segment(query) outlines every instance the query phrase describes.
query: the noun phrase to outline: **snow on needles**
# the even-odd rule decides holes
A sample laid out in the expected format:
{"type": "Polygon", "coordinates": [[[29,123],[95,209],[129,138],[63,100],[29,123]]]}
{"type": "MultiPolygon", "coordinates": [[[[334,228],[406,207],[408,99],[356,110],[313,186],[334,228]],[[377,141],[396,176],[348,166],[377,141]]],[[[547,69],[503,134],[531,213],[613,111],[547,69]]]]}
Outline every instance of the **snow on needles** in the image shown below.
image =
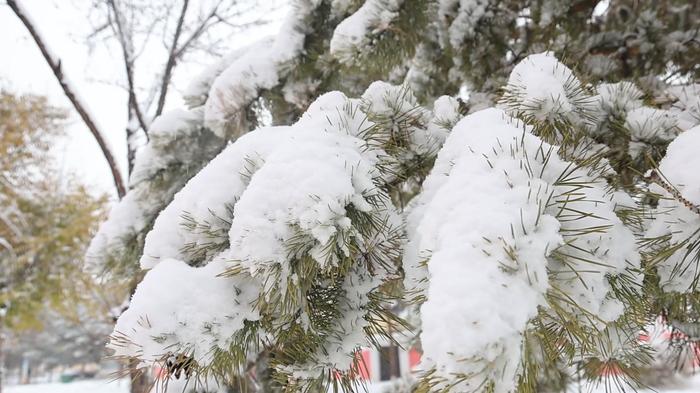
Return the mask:
{"type": "Polygon", "coordinates": [[[357,51],[360,48],[366,47],[371,40],[371,34],[376,34],[387,28],[393,20],[398,17],[399,10],[404,0],[369,0],[364,2],[360,8],[353,14],[341,22],[336,28],[330,43],[330,53],[339,58],[341,62],[352,63],[357,51]]]}
{"type": "Polygon", "coordinates": [[[700,230],[700,172],[696,169],[700,167],[700,125],[682,133],[669,145],[665,156],[659,164],[658,171],[661,180],[651,186],[651,190],[661,195],[655,213],[655,217],[645,236],[656,241],[651,243],[652,252],[658,247],[662,253],[667,246],[674,246],[674,251],[655,261],[662,286],[667,291],[687,292],[696,290],[700,276],[700,230]]]}
{"type": "MultiPolygon", "coordinates": [[[[369,312],[381,306],[371,294],[388,279],[396,278],[403,233],[401,221],[383,186],[392,177],[379,169],[388,155],[383,149],[387,136],[378,137],[382,128],[387,135],[397,131],[390,123],[380,124],[406,111],[420,119],[405,131],[410,154],[435,154],[447,134],[428,110],[418,107],[415,99],[401,87],[376,82],[360,99],[349,99],[336,91],[319,97],[295,125],[260,128],[237,139],[189,181],[160,214],[146,238],[141,266],[151,270],[135,294],[130,311],[120,320],[112,346],[128,345],[123,354],[142,347],[143,361],[155,361],[180,349],[206,367],[214,350],[226,350],[231,338],[247,327],[243,320],[261,322],[268,340],[286,332],[289,323],[296,323],[308,334],[321,334],[318,347],[307,347],[303,363],[276,365],[278,371],[296,378],[319,378],[329,369],[350,370],[354,363],[354,350],[369,343],[365,329],[373,322],[369,312]],[[314,296],[326,305],[326,298],[335,303],[339,311],[330,331],[318,330],[329,323],[311,311],[314,296]],[[199,312],[189,316],[170,305],[180,303],[182,296],[202,298],[183,303],[199,312]],[[176,291],[184,278],[179,275],[195,277],[176,291]],[[211,314],[213,325],[203,324],[207,313],[211,314]],[[237,304],[228,310],[223,304],[237,304]],[[160,279],[164,286],[154,284],[160,279]]],[[[457,104],[445,97],[435,106],[443,122],[455,121],[457,104]]]]}
{"type": "Polygon", "coordinates": [[[131,189],[123,199],[113,207],[107,220],[101,226],[91,242],[86,254],[89,267],[96,272],[105,272],[115,267],[113,259],[134,258],[125,249],[125,245],[131,242],[145,231],[162,208],[169,202],[173,195],[183,184],[187,177],[182,174],[199,170],[202,164],[219,151],[225,142],[201,126],[202,112],[200,108],[189,111],[180,109],[167,112],[155,119],[151,127],[149,143],[137,152],[130,181],[131,189]],[[198,140],[196,144],[190,140],[198,140]]]}
{"type": "Polygon", "coordinates": [[[516,65],[510,75],[506,88],[504,99],[511,114],[523,114],[532,117],[537,120],[554,120],[566,117],[582,109],[581,96],[581,85],[570,69],[558,61],[552,52],[544,52],[539,54],[530,55],[516,65]]]}
{"type": "Polygon", "coordinates": [[[613,321],[622,314],[622,305],[612,298],[608,278],[640,264],[634,238],[615,215],[614,206],[605,190],[605,183],[557,157],[556,148],[541,141],[519,122],[496,108],[473,113],[458,123],[448,138],[408,220],[409,236],[405,260],[407,287],[426,298],[421,308],[422,322],[421,338],[425,358],[422,368],[435,370],[434,376],[438,382],[452,383],[454,376],[466,376],[455,390],[472,391],[485,382],[493,383],[495,392],[508,392],[514,389],[520,370],[522,339],[530,320],[538,316],[538,308],[548,308],[547,293],[553,291],[564,294],[577,304],[564,307],[601,316],[602,321],[613,321]],[[595,211],[595,216],[573,220],[573,211],[595,211]],[[611,225],[604,233],[586,233],[587,227],[611,225]],[[567,182],[569,178],[588,183],[589,187],[584,188],[567,182]],[[583,237],[575,241],[570,235],[574,232],[583,237]]]}
{"type": "Polygon", "coordinates": [[[258,97],[258,90],[275,87],[283,75],[282,66],[290,63],[302,52],[308,26],[305,18],[316,9],[320,3],[318,0],[298,0],[294,2],[295,12],[290,13],[278,34],[273,38],[266,38],[228,57],[224,62],[236,59],[224,69],[221,65],[215,66],[191,88],[190,95],[194,97],[193,101],[197,102],[196,96],[202,96],[201,90],[209,85],[208,78],[217,75],[211,85],[205,105],[205,125],[220,137],[231,137],[232,132],[239,131],[236,126],[238,122],[242,121],[243,113],[249,104],[258,97]]]}
{"type": "Polygon", "coordinates": [[[226,265],[221,259],[201,268],[193,268],[180,261],[168,259],[149,272],[138,286],[128,309],[119,318],[109,345],[115,356],[131,356],[137,352],[144,366],[183,353],[193,357],[197,363],[205,364],[211,361],[217,350],[227,350],[236,333],[242,329],[246,320],[255,321],[260,317],[251,305],[257,293],[254,283],[245,279],[218,276],[225,271],[226,265]]]}
{"type": "MultiPolygon", "coordinates": [[[[491,109],[476,113],[462,120],[453,131],[440,155],[431,176],[426,180],[420,202],[424,205],[410,218],[420,220],[410,241],[417,243],[422,255],[418,261],[406,261],[413,265],[427,259],[429,278],[426,300],[421,309],[423,333],[421,337],[425,357],[423,368],[435,367],[440,376],[469,374],[487,368],[483,379],[500,381],[495,392],[507,392],[518,370],[521,336],[529,320],[537,315],[537,306],[544,303],[543,296],[548,286],[546,267],[547,250],[552,250],[563,241],[558,233],[558,221],[544,216],[535,230],[538,213],[538,198],[527,198],[532,189],[541,189],[541,198],[546,197],[546,183],[538,179],[531,179],[519,173],[517,160],[495,158],[491,163],[481,155],[501,141],[508,148],[523,132],[504,121],[502,111],[491,109]],[[516,238],[504,235],[516,224],[519,232],[516,238]],[[518,253],[516,261],[508,254],[509,248],[518,253]],[[514,188],[506,188],[507,182],[513,182],[514,188]],[[506,172],[519,177],[512,180],[506,172]],[[520,226],[520,216],[524,221],[526,227],[520,226]]],[[[482,381],[475,378],[459,386],[458,391],[474,391],[482,381]]]]}

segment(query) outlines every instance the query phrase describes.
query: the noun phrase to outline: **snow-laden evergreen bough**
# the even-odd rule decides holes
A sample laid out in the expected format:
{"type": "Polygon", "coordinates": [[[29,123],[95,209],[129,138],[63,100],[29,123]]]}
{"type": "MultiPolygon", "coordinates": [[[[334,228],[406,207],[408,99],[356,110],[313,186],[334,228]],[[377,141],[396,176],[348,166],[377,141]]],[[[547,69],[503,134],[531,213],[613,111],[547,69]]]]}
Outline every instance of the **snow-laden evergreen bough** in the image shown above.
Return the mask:
{"type": "Polygon", "coordinates": [[[654,210],[655,219],[649,226],[645,235],[652,262],[657,268],[661,287],[665,290],[683,293],[696,291],[700,277],[700,175],[696,168],[700,168],[700,158],[697,150],[700,145],[700,125],[681,133],[669,146],[665,155],[657,168],[647,174],[651,182],[652,191],[659,195],[658,204],[654,210]]]}
{"type": "Polygon", "coordinates": [[[525,342],[527,331],[539,324],[549,324],[565,331],[569,322],[582,329],[570,338],[574,347],[586,346],[592,332],[603,329],[622,315],[625,306],[614,295],[610,279],[639,267],[640,260],[633,235],[615,214],[615,201],[604,180],[573,163],[561,160],[555,148],[530,133],[531,129],[497,109],[488,109],[468,116],[455,127],[440,154],[409,219],[412,228],[406,264],[418,268],[426,264],[427,271],[407,275],[412,282],[425,285],[422,296],[426,299],[421,308],[422,329],[421,338],[425,357],[423,364],[434,369],[430,376],[440,388],[449,386],[457,391],[475,391],[489,386],[494,392],[515,391],[519,377],[523,377],[523,346],[535,344],[525,342]]]}
{"type": "MultiPolygon", "coordinates": [[[[302,386],[323,386],[334,378],[347,387],[359,366],[355,351],[389,334],[392,325],[402,326],[401,321],[389,311],[397,296],[387,288],[399,279],[403,225],[389,194],[393,183],[399,182],[412,161],[427,161],[436,152],[445,136],[432,113],[419,107],[405,88],[375,82],[360,99],[348,99],[337,91],[318,98],[295,125],[261,128],[242,137],[219,154],[177,193],[168,207],[161,212],[147,236],[140,267],[150,270],[134,294],[130,308],[119,318],[111,345],[117,356],[137,356],[144,364],[154,363],[209,375],[220,381],[235,380],[261,351],[273,352],[275,376],[281,383],[302,386]],[[407,122],[398,129],[387,128],[386,119],[404,115],[407,122]]],[[[456,117],[456,104],[445,98],[443,113],[456,117]]]]}
{"type": "Polygon", "coordinates": [[[660,48],[694,58],[682,29],[635,52],[635,40],[614,40],[629,28],[651,40],[673,16],[665,13],[656,25],[594,19],[563,1],[542,2],[519,14],[519,2],[439,0],[432,9],[422,0],[365,1],[299,0],[279,35],[233,52],[196,79],[187,93],[188,110],[169,113],[156,121],[158,131],[138,156],[131,191],[103,226],[89,251],[94,266],[100,270],[135,258],[147,272],[116,327],[110,345],[118,356],[139,360],[141,366],[160,365],[169,377],[215,382],[249,391],[324,391],[330,384],[352,390],[360,369],[356,350],[383,342],[416,340],[424,352],[414,387],[418,392],[530,392],[562,389],[575,375],[620,384],[637,379],[649,352],[636,336],[657,315],[690,337],[696,337],[700,217],[694,171],[700,92],[694,84],[665,85],[658,80],[660,48]],[[615,30],[615,34],[578,34],[575,24],[615,30]],[[572,50],[576,73],[554,57],[566,48],[572,50]],[[612,45],[630,46],[624,60],[604,51],[612,45]],[[466,86],[471,97],[453,98],[466,86]]]}

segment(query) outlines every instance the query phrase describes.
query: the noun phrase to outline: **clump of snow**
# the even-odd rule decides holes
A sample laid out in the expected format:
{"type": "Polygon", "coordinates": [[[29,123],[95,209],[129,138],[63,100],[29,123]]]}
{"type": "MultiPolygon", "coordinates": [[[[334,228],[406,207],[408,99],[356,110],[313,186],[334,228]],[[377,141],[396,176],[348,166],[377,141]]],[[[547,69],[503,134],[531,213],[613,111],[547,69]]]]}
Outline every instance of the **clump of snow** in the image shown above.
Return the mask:
{"type": "Polygon", "coordinates": [[[442,42],[448,42],[454,48],[460,48],[465,39],[473,37],[476,29],[481,21],[489,18],[493,16],[493,2],[490,0],[440,0],[438,4],[438,18],[442,22],[440,34],[442,42]]]}
{"type": "Polygon", "coordinates": [[[643,94],[641,90],[632,82],[625,81],[616,83],[604,83],[597,86],[598,97],[601,112],[610,116],[623,116],[632,110],[641,107],[643,94]]]}
{"type": "MultiPolygon", "coordinates": [[[[537,306],[544,303],[543,296],[548,286],[546,267],[546,250],[551,250],[561,243],[557,220],[544,218],[536,231],[535,224],[538,214],[538,199],[532,198],[528,204],[529,179],[509,189],[506,184],[520,181],[510,178],[518,173],[518,160],[493,160],[493,172],[482,153],[491,149],[499,138],[507,147],[522,131],[504,121],[504,114],[497,110],[486,110],[469,116],[457,125],[440,154],[432,175],[425,181],[419,222],[412,240],[428,260],[429,284],[426,301],[421,308],[423,332],[421,336],[426,368],[435,367],[439,376],[480,374],[465,381],[455,388],[460,391],[476,390],[483,379],[496,381],[495,392],[507,392],[514,386],[520,357],[521,335],[530,319],[537,315],[537,306]],[[520,228],[520,217],[524,217],[527,233],[519,232],[516,238],[503,236],[514,223],[520,228]],[[507,255],[508,248],[517,249],[522,259],[514,260],[507,255]],[[458,145],[467,152],[450,159],[454,149],[458,145]]],[[[537,180],[531,187],[545,189],[546,183],[537,180]]]]}
{"type": "Polygon", "coordinates": [[[630,133],[630,139],[629,153],[634,158],[638,157],[644,150],[647,145],[652,143],[669,142],[675,138],[678,134],[677,121],[676,117],[669,111],[645,107],[641,107],[628,111],[625,121],[625,126],[630,133]]]}
{"type": "Polygon", "coordinates": [[[199,364],[208,364],[217,350],[227,350],[235,334],[243,328],[245,321],[255,321],[260,317],[251,305],[259,293],[254,280],[219,276],[226,270],[226,264],[221,260],[214,261],[201,268],[194,268],[181,261],[168,259],[149,271],[134,293],[130,307],[119,318],[108,347],[114,350],[114,356],[132,356],[136,352],[144,364],[158,362],[175,354],[188,354],[199,364]]]}
{"type": "Polygon", "coordinates": [[[575,168],[558,156],[555,149],[528,132],[529,128],[496,109],[488,109],[468,116],[458,123],[448,138],[408,218],[409,241],[404,255],[405,285],[413,294],[426,299],[421,308],[422,330],[421,338],[425,357],[422,368],[435,369],[437,381],[453,381],[454,376],[467,376],[455,389],[459,391],[473,390],[486,380],[493,383],[495,392],[508,392],[514,389],[520,370],[522,338],[530,320],[549,307],[544,294],[554,288],[576,304],[557,304],[578,315],[584,310],[598,316],[605,322],[613,321],[621,315],[622,304],[611,297],[609,278],[639,265],[634,236],[618,219],[604,181],[593,177],[585,170],[575,168]],[[576,211],[594,212],[592,216],[578,217],[576,211]],[[603,232],[588,229],[601,226],[607,227],[603,232]],[[577,182],[586,182],[588,187],[579,187],[577,182]]]}
{"type": "MultiPolygon", "coordinates": [[[[372,207],[366,199],[376,197],[382,192],[376,187],[374,180],[378,175],[372,155],[362,155],[361,144],[356,138],[332,133],[320,133],[315,129],[295,129],[289,131],[290,136],[287,144],[281,145],[264,158],[264,164],[254,175],[236,204],[230,232],[231,251],[228,257],[238,261],[253,274],[269,269],[270,265],[285,264],[288,258],[288,243],[301,232],[310,242],[307,252],[324,269],[338,264],[337,255],[327,251],[344,245],[348,238],[355,236],[346,208],[350,206],[364,212],[372,212],[372,207]]],[[[350,250],[342,250],[349,257],[350,250]]],[[[289,277],[281,277],[285,282],[289,277]]]]}
{"type": "Polygon", "coordinates": [[[183,93],[183,97],[185,102],[190,108],[194,108],[202,106],[206,103],[207,98],[213,82],[229,65],[236,61],[252,48],[255,48],[255,45],[249,45],[234,50],[217,61],[208,67],[193,79],[185,89],[183,93]]]}
{"type": "Polygon", "coordinates": [[[178,109],[164,113],[154,120],[149,129],[149,142],[137,152],[130,181],[132,187],[137,185],[141,182],[147,180],[177,162],[189,162],[200,160],[203,155],[210,157],[215,154],[216,149],[224,142],[214,143],[207,143],[207,139],[214,142],[215,136],[201,127],[202,117],[202,110],[194,110],[190,111],[178,109]],[[193,140],[199,143],[185,143],[193,140]],[[219,145],[214,148],[210,145],[219,145]]]}
{"type": "Polygon", "coordinates": [[[644,106],[643,101],[644,93],[633,83],[626,81],[611,84],[603,83],[597,86],[597,95],[593,97],[590,120],[587,129],[592,137],[612,138],[619,129],[624,129],[629,135],[628,153],[635,159],[643,156],[645,152],[650,146],[667,143],[674,139],[680,130],[679,120],[682,115],[681,111],[660,109],[644,106]]]}
{"type": "MultiPolygon", "coordinates": [[[[175,192],[181,187],[188,177],[188,173],[194,173],[223,147],[224,141],[201,126],[202,116],[201,110],[175,110],[167,112],[157,118],[151,125],[149,142],[137,152],[130,181],[131,189],[124,198],[113,207],[107,220],[101,226],[91,242],[86,254],[90,269],[99,273],[109,270],[110,259],[123,252],[125,244],[132,244],[143,235],[161,209],[169,202],[175,192]]],[[[130,254],[116,258],[134,258],[130,254]]]]}
{"type": "Polygon", "coordinates": [[[193,262],[184,249],[186,245],[192,247],[205,246],[215,240],[209,234],[219,229],[226,233],[230,223],[220,219],[228,219],[228,211],[240,197],[252,176],[269,152],[289,139],[286,127],[263,128],[243,136],[216,157],[196,175],[174,196],[173,201],[157,216],[152,230],[147,234],[143,254],[140,260],[142,269],[152,269],[160,260],[170,258],[193,262]],[[186,215],[194,221],[202,223],[206,222],[211,225],[212,231],[205,233],[190,230],[186,226],[182,215],[186,215]]]}
{"type": "Polygon", "coordinates": [[[399,11],[404,0],[366,0],[357,11],[342,21],[335,29],[330,44],[330,53],[337,57],[341,62],[352,63],[358,50],[369,45],[373,35],[377,34],[388,28],[392,21],[398,17],[399,11]]]}
{"type": "Polygon", "coordinates": [[[418,143],[421,146],[426,146],[426,151],[431,151],[432,148],[436,152],[441,148],[450,132],[457,123],[462,117],[460,110],[459,102],[455,98],[447,96],[441,96],[434,101],[433,106],[433,117],[428,125],[426,136],[427,142],[418,143]]]}
{"type": "Polygon", "coordinates": [[[592,121],[589,127],[589,133],[594,136],[603,136],[612,132],[610,129],[612,123],[617,122],[623,122],[629,112],[635,109],[642,107],[642,102],[643,92],[633,83],[625,81],[616,83],[601,83],[596,88],[597,93],[592,100],[591,117],[592,121]]]}
{"type": "Polygon", "coordinates": [[[693,211],[692,207],[700,207],[700,173],[694,168],[700,168],[700,125],[682,133],[668,146],[666,154],[659,164],[658,171],[664,182],[675,189],[678,195],[674,195],[658,184],[652,184],[651,190],[662,195],[655,212],[656,216],[646,234],[646,238],[669,237],[659,246],[680,246],[670,256],[661,260],[657,267],[663,289],[670,291],[684,292],[696,289],[698,277],[700,277],[699,250],[696,243],[700,239],[697,234],[700,229],[700,210],[693,211]]]}
{"type": "Polygon", "coordinates": [[[598,78],[603,79],[609,75],[617,71],[619,67],[615,61],[609,57],[604,55],[591,55],[585,58],[584,65],[585,69],[587,73],[598,78]]]}
{"type": "MultiPolygon", "coordinates": [[[[390,156],[384,149],[400,145],[404,156],[435,154],[459,116],[457,102],[446,96],[437,101],[434,113],[419,106],[416,99],[403,87],[375,82],[360,99],[349,99],[340,92],[327,93],[313,102],[298,122],[290,126],[263,127],[243,136],[230,145],[189,181],[157,218],[146,238],[141,266],[151,270],[134,298],[131,312],[120,320],[119,343],[132,341],[147,349],[145,362],[154,361],[168,346],[194,355],[197,362],[206,365],[212,348],[223,348],[231,342],[226,338],[241,329],[241,320],[265,319],[270,326],[295,322],[312,333],[314,315],[301,299],[307,299],[308,293],[299,293],[308,273],[299,269],[300,263],[313,263],[319,275],[342,273],[340,282],[318,278],[315,285],[337,294],[338,316],[330,333],[326,334],[305,363],[280,365],[278,371],[295,378],[316,378],[331,370],[351,370],[356,349],[369,344],[366,330],[371,322],[367,306],[374,301],[371,295],[379,286],[398,275],[396,263],[402,237],[402,223],[384,187],[394,176],[381,169],[390,156]],[[152,297],[177,303],[178,299],[156,294],[156,290],[168,291],[194,275],[190,286],[182,285],[181,295],[203,297],[188,304],[202,308],[202,315],[194,313],[188,321],[167,306],[165,313],[158,311],[158,300],[143,300],[152,297]],[[196,341],[207,312],[217,321],[200,340],[196,341]],[[238,288],[237,280],[247,281],[249,290],[230,292],[231,285],[238,288]],[[150,322],[147,329],[141,326],[136,315],[147,314],[150,322]],[[229,309],[235,316],[222,313],[228,303],[237,305],[229,309]],[[198,302],[208,302],[216,298],[217,307],[212,308],[198,302]],[[227,269],[234,277],[217,277],[227,269]],[[225,324],[217,322],[224,317],[232,319],[225,324]],[[243,312],[254,301],[253,311],[243,312]],[[153,342],[143,343],[149,333],[153,342]],[[156,289],[155,282],[159,280],[164,283],[156,289]]],[[[130,346],[120,353],[134,353],[136,347],[130,346]]],[[[266,339],[275,339],[272,330],[266,339]]]]}
{"type": "Polygon", "coordinates": [[[150,204],[140,190],[131,190],[125,197],[112,207],[108,219],[100,225],[97,233],[91,241],[86,251],[86,261],[87,269],[96,273],[104,273],[108,268],[108,260],[114,249],[118,250],[126,243],[130,241],[148,226],[148,217],[157,214],[160,206],[150,204]]]}
{"type": "Polygon", "coordinates": [[[539,120],[571,119],[576,113],[587,110],[587,103],[580,83],[569,68],[557,60],[553,53],[548,52],[530,55],[516,65],[510,75],[503,98],[506,107],[511,115],[522,115],[539,120]]]}
{"type": "MultiPolygon", "coordinates": [[[[264,39],[246,49],[235,61],[228,65],[212,83],[205,106],[205,126],[209,128],[217,135],[223,138],[233,137],[236,132],[240,133],[239,126],[244,120],[244,113],[249,104],[258,97],[258,92],[263,89],[269,89],[277,85],[284,74],[284,65],[289,66],[303,50],[304,42],[309,29],[306,18],[321,4],[318,0],[300,0],[295,3],[295,10],[288,16],[279,33],[273,38],[264,39]]],[[[199,87],[207,83],[198,83],[199,87]]]]}
{"type": "Polygon", "coordinates": [[[686,130],[700,124],[700,84],[692,84],[688,85],[674,86],[669,87],[668,91],[677,101],[675,102],[670,110],[675,113],[678,119],[678,125],[681,130],[686,130]]]}
{"type": "MultiPolygon", "coordinates": [[[[398,143],[409,145],[416,154],[435,154],[444,141],[447,132],[436,127],[430,128],[429,123],[432,116],[429,111],[421,107],[411,91],[406,86],[394,86],[384,82],[373,82],[362,96],[362,102],[361,106],[364,112],[368,113],[371,121],[381,124],[380,130],[386,134],[381,136],[373,135],[372,139],[376,138],[384,142],[402,140],[398,143]]],[[[449,109],[438,106],[438,109],[444,109],[441,115],[449,118],[453,115],[448,113],[449,109]]]]}

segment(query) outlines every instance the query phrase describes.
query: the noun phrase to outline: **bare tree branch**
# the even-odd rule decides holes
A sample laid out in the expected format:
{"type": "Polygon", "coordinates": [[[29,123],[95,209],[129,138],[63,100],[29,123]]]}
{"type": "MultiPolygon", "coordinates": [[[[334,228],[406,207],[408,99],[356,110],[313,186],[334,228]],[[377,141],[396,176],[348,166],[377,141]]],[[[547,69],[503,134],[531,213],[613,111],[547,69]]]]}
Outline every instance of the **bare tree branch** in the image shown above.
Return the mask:
{"type": "Polygon", "coordinates": [[[155,116],[159,116],[162,112],[164,107],[168,89],[172,76],[172,72],[178,60],[176,53],[178,49],[178,43],[182,30],[189,3],[189,0],[183,0],[182,8],[177,22],[175,31],[165,67],[161,81],[160,94],[158,100],[155,116]]]}
{"type": "Polygon", "coordinates": [[[123,15],[114,0],[108,0],[108,4],[114,14],[114,23],[117,35],[123,54],[124,65],[127,78],[128,91],[130,108],[133,112],[140,126],[143,130],[148,139],[148,125],[138,103],[135,90],[134,71],[134,58],[133,43],[131,38],[131,34],[126,32],[124,24],[123,15]]]}
{"type": "Polygon", "coordinates": [[[220,3],[215,6],[207,16],[203,19],[199,25],[185,41],[175,52],[175,56],[178,60],[183,56],[192,43],[199,39],[200,36],[210,27],[209,22],[217,16],[218,8],[220,3]]]}
{"type": "Polygon", "coordinates": [[[31,20],[22,7],[17,4],[16,0],[7,0],[7,4],[21,21],[27,29],[37,45],[46,61],[52,70],[64,93],[80,116],[83,121],[93,135],[99,146],[109,166],[119,198],[121,198],[125,195],[126,191],[125,185],[113,154],[106,140],[86,107],[81,101],[74,87],[69,83],[62,70],[60,59],[56,58],[50,53],[47,45],[44,39],[33,24],[31,20]]]}

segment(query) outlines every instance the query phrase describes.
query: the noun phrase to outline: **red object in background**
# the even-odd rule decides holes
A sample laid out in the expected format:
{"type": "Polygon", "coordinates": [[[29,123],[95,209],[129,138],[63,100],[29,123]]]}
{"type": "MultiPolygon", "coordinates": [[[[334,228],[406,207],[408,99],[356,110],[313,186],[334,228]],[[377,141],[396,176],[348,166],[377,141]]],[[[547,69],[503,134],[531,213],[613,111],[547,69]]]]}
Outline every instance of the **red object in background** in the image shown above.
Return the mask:
{"type": "Polygon", "coordinates": [[[154,379],[159,380],[163,380],[167,378],[168,377],[167,372],[167,370],[159,366],[153,366],[152,371],[154,379]]]}
{"type": "Polygon", "coordinates": [[[359,377],[365,380],[370,380],[371,359],[371,351],[368,349],[362,349],[361,352],[361,358],[358,362],[359,373],[359,377]]]}
{"type": "Polygon", "coordinates": [[[411,348],[408,353],[409,357],[409,370],[413,370],[420,362],[421,358],[421,353],[417,350],[413,348],[411,348]]]}
{"type": "MultiPolygon", "coordinates": [[[[369,381],[370,379],[371,355],[371,351],[368,349],[363,349],[356,352],[355,355],[355,360],[351,374],[352,378],[357,378],[369,381]]],[[[337,377],[341,376],[338,373],[336,376],[337,377]]]]}

